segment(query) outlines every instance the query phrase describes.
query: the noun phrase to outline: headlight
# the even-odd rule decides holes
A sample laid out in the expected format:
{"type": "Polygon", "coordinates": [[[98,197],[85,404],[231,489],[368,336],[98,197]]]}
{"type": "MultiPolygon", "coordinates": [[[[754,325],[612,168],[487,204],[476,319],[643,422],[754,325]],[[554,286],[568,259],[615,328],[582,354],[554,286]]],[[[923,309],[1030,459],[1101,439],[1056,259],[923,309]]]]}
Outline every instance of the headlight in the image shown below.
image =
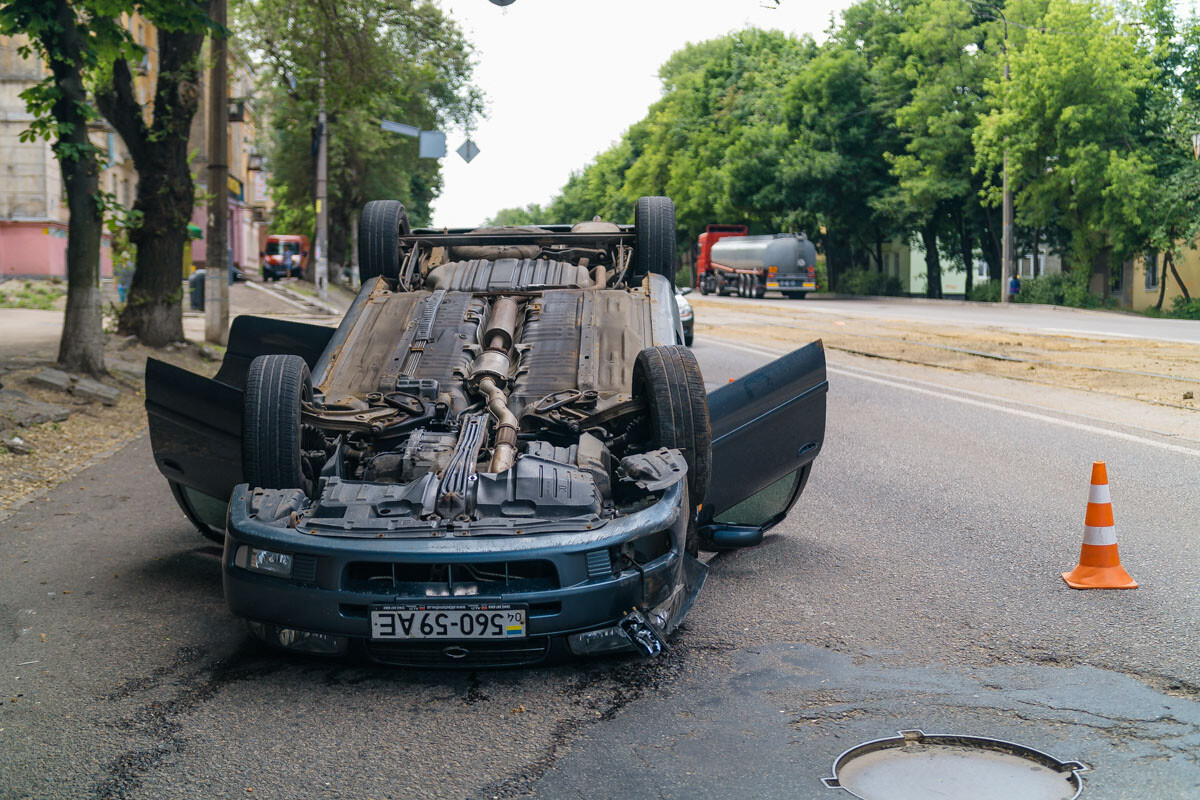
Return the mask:
{"type": "Polygon", "coordinates": [[[290,577],[292,573],[293,555],[254,548],[243,545],[237,549],[234,561],[235,565],[252,571],[279,577],[290,577]]]}

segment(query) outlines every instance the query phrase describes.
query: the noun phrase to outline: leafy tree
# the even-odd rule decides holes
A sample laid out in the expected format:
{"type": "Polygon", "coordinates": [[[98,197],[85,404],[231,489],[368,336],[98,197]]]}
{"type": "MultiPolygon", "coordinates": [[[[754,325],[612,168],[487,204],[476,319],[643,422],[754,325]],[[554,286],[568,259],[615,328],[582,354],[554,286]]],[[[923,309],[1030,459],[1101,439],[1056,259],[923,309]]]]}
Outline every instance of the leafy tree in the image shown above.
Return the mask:
{"type": "Polygon", "coordinates": [[[839,274],[856,266],[882,268],[882,242],[910,229],[912,220],[899,213],[895,203],[887,202],[897,186],[886,155],[904,147],[893,123],[894,108],[904,99],[906,82],[896,72],[903,63],[898,37],[906,3],[897,0],[865,0],[846,10],[842,27],[835,29],[823,49],[789,82],[786,104],[788,131],[794,139],[781,167],[795,202],[813,209],[826,230],[823,239],[831,286],[839,286],[839,274]]]}
{"type": "Polygon", "coordinates": [[[1068,236],[1071,268],[1088,272],[1095,264],[1105,276],[1103,285],[1107,294],[1110,255],[1127,256],[1140,244],[1154,190],[1153,161],[1137,145],[1137,101],[1152,77],[1151,63],[1128,29],[1120,29],[1111,9],[1090,0],[1050,0],[1042,16],[1037,2],[1009,4],[1009,20],[1021,23],[1024,41],[1009,47],[1011,81],[988,80],[990,110],[974,133],[978,167],[985,174],[985,193],[992,204],[1000,202],[999,169],[1006,148],[1018,220],[1029,226],[1061,225],[1068,236]]]}
{"type": "Polygon", "coordinates": [[[134,210],[140,222],[129,230],[130,241],[136,246],[136,267],[118,326],[119,333],[137,335],[142,342],[155,347],[183,340],[181,287],[185,246],[189,240],[188,226],[196,199],[190,167],[188,146],[191,123],[199,103],[200,54],[205,32],[212,26],[208,9],[193,0],[152,0],[134,5],[135,10],[157,28],[158,71],[152,102],[145,107],[137,98],[130,61],[144,57],[145,48],[131,42],[101,74],[95,94],[98,106],[124,140],[139,175],[134,210]]]}
{"type": "Polygon", "coordinates": [[[97,116],[88,101],[87,88],[98,72],[129,47],[128,37],[115,16],[123,9],[116,3],[105,0],[10,0],[0,7],[0,35],[27,35],[29,43],[20,47],[22,57],[39,56],[50,69],[46,78],[20,94],[34,118],[21,140],[49,139],[60,166],[70,218],[67,252],[68,295],[58,361],[65,369],[99,375],[104,372],[99,283],[100,249],[105,200],[99,189],[100,149],[89,140],[87,126],[97,116]]]}
{"type": "Polygon", "coordinates": [[[482,111],[482,97],[471,85],[471,48],[453,22],[430,0],[333,0],[298,4],[285,0],[247,0],[237,7],[234,24],[248,51],[260,55],[268,80],[271,188],[277,207],[274,230],[295,233],[312,225],[317,127],[321,82],[324,86],[329,133],[329,257],[332,264],[346,263],[357,212],[368,199],[394,198],[404,202],[415,225],[428,222],[430,204],[442,186],[437,161],[417,159],[417,140],[380,130],[380,119],[385,117],[430,130],[453,124],[467,128],[482,111]]]}
{"type": "Polygon", "coordinates": [[[905,29],[898,35],[903,54],[904,100],[894,113],[895,125],[904,142],[903,152],[887,154],[898,182],[895,192],[888,198],[898,216],[906,214],[915,218],[922,229],[926,249],[929,296],[940,296],[940,275],[928,260],[940,235],[966,271],[966,294],[972,289],[975,242],[982,218],[978,197],[983,182],[971,173],[975,158],[971,137],[981,112],[986,111],[983,89],[984,76],[995,74],[996,58],[984,46],[985,35],[978,14],[960,0],[923,0],[905,9],[905,29]]]}
{"type": "Polygon", "coordinates": [[[527,226],[556,222],[549,218],[548,212],[537,203],[531,203],[524,207],[506,208],[499,211],[492,217],[485,221],[487,226],[527,226]]]}
{"type": "Polygon", "coordinates": [[[1200,129],[1200,22],[1195,11],[1184,19],[1170,0],[1145,0],[1125,11],[1139,23],[1140,46],[1149,56],[1154,77],[1143,90],[1136,117],[1141,123],[1139,146],[1152,158],[1159,190],[1150,195],[1144,246],[1163,255],[1158,297],[1155,307],[1161,310],[1170,274],[1180,288],[1185,304],[1192,298],[1174,265],[1182,248],[1195,246],[1200,239],[1200,163],[1194,158],[1190,134],[1200,129]]]}

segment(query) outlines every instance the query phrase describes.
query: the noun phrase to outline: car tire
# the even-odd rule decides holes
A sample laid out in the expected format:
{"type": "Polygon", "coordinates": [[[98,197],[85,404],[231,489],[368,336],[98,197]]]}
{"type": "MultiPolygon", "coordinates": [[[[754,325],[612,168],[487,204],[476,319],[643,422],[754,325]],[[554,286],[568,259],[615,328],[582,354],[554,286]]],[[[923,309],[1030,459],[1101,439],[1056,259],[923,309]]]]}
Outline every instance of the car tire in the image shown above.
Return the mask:
{"type": "Polygon", "coordinates": [[[358,249],[360,276],[363,283],[378,276],[394,281],[400,277],[401,259],[399,238],[411,234],[411,228],[406,210],[400,202],[395,200],[369,201],[364,207],[359,220],[358,249]]]}
{"type": "Polygon", "coordinates": [[[311,481],[306,477],[301,452],[301,403],[312,399],[312,387],[309,367],[301,357],[294,355],[261,355],[251,362],[245,382],[242,433],[243,463],[245,478],[252,488],[284,489],[301,488],[311,495],[311,481]]]}
{"type": "Polygon", "coordinates": [[[704,279],[700,279],[698,287],[700,292],[704,296],[708,296],[709,292],[707,281],[704,279]]]}
{"type": "Polygon", "coordinates": [[[685,345],[689,348],[693,346],[694,338],[694,333],[689,331],[685,332],[684,341],[685,345]]]}
{"type": "Polygon", "coordinates": [[[663,275],[675,286],[675,250],[676,236],[674,203],[669,197],[647,196],[638,199],[635,206],[635,221],[636,247],[634,255],[634,274],[631,283],[635,284],[651,273],[663,275]]]}
{"type": "Polygon", "coordinates": [[[633,396],[645,398],[649,411],[651,448],[678,448],[687,460],[690,503],[693,508],[704,502],[711,474],[711,429],[707,398],[701,371],[694,354],[683,345],[663,345],[642,350],[636,358],[633,373],[633,396]]]}

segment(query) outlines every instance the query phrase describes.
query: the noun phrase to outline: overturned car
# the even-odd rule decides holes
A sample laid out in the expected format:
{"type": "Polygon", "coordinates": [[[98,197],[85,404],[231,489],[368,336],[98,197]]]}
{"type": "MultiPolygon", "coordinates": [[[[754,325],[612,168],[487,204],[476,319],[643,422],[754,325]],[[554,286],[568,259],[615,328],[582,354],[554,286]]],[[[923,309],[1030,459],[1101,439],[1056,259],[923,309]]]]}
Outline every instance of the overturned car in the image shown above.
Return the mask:
{"type": "Polygon", "coordinates": [[[569,655],[658,651],[689,610],[707,572],[697,553],[756,544],[786,513],[803,490],[824,435],[826,378],[822,344],[812,343],[707,395],[699,366],[686,346],[674,294],[675,212],[668,197],[639,199],[632,227],[594,220],[576,225],[411,231],[403,207],[393,200],[367,203],[358,234],[362,289],[337,329],[255,317],[236,318],[222,366],[213,380],[152,359],[147,366],[147,408],[155,460],[184,512],[203,532],[223,544],[224,591],[230,608],[264,642],[297,651],[340,655],[352,646],[378,662],[408,665],[518,665],[569,655]]]}

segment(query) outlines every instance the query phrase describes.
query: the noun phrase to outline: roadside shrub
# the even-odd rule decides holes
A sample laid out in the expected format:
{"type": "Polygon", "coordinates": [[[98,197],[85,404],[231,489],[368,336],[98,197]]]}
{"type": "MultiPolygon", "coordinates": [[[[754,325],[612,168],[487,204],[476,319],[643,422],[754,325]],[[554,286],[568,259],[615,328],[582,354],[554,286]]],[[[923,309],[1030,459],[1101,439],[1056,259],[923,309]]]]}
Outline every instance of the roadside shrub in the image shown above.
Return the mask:
{"type": "Polygon", "coordinates": [[[850,270],[839,275],[835,292],[856,295],[895,296],[900,295],[902,287],[899,279],[880,272],[864,270],[850,270]]]}
{"type": "Polygon", "coordinates": [[[1062,273],[1055,273],[1038,278],[1026,278],[1021,280],[1021,288],[1016,298],[1016,302],[1061,305],[1065,304],[1065,294],[1064,281],[1062,273]]]}
{"type": "Polygon", "coordinates": [[[1174,297],[1172,308],[1170,313],[1171,317],[1194,320],[1200,320],[1200,298],[1194,298],[1189,301],[1185,300],[1182,295],[1174,297]]]}
{"type": "Polygon", "coordinates": [[[827,267],[824,258],[822,257],[817,260],[815,267],[815,273],[816,291],[821,292],[827,292],[830,290],[827,267]]]}
{"type": "Polygon", "coordinates": [[[10,280],[0,283],[0,308],[15,308],[49,310],[55,309],[57,303],[65,294],[65,286],[59,280],[10,280]]]}
{"type": "Polygon", "coordinates": [[[971,301],[982,302],[999,302],[999,282],[990,280],[985,282],[975,283],[972,287],[971,291],[967,299],[971,301]]]}

